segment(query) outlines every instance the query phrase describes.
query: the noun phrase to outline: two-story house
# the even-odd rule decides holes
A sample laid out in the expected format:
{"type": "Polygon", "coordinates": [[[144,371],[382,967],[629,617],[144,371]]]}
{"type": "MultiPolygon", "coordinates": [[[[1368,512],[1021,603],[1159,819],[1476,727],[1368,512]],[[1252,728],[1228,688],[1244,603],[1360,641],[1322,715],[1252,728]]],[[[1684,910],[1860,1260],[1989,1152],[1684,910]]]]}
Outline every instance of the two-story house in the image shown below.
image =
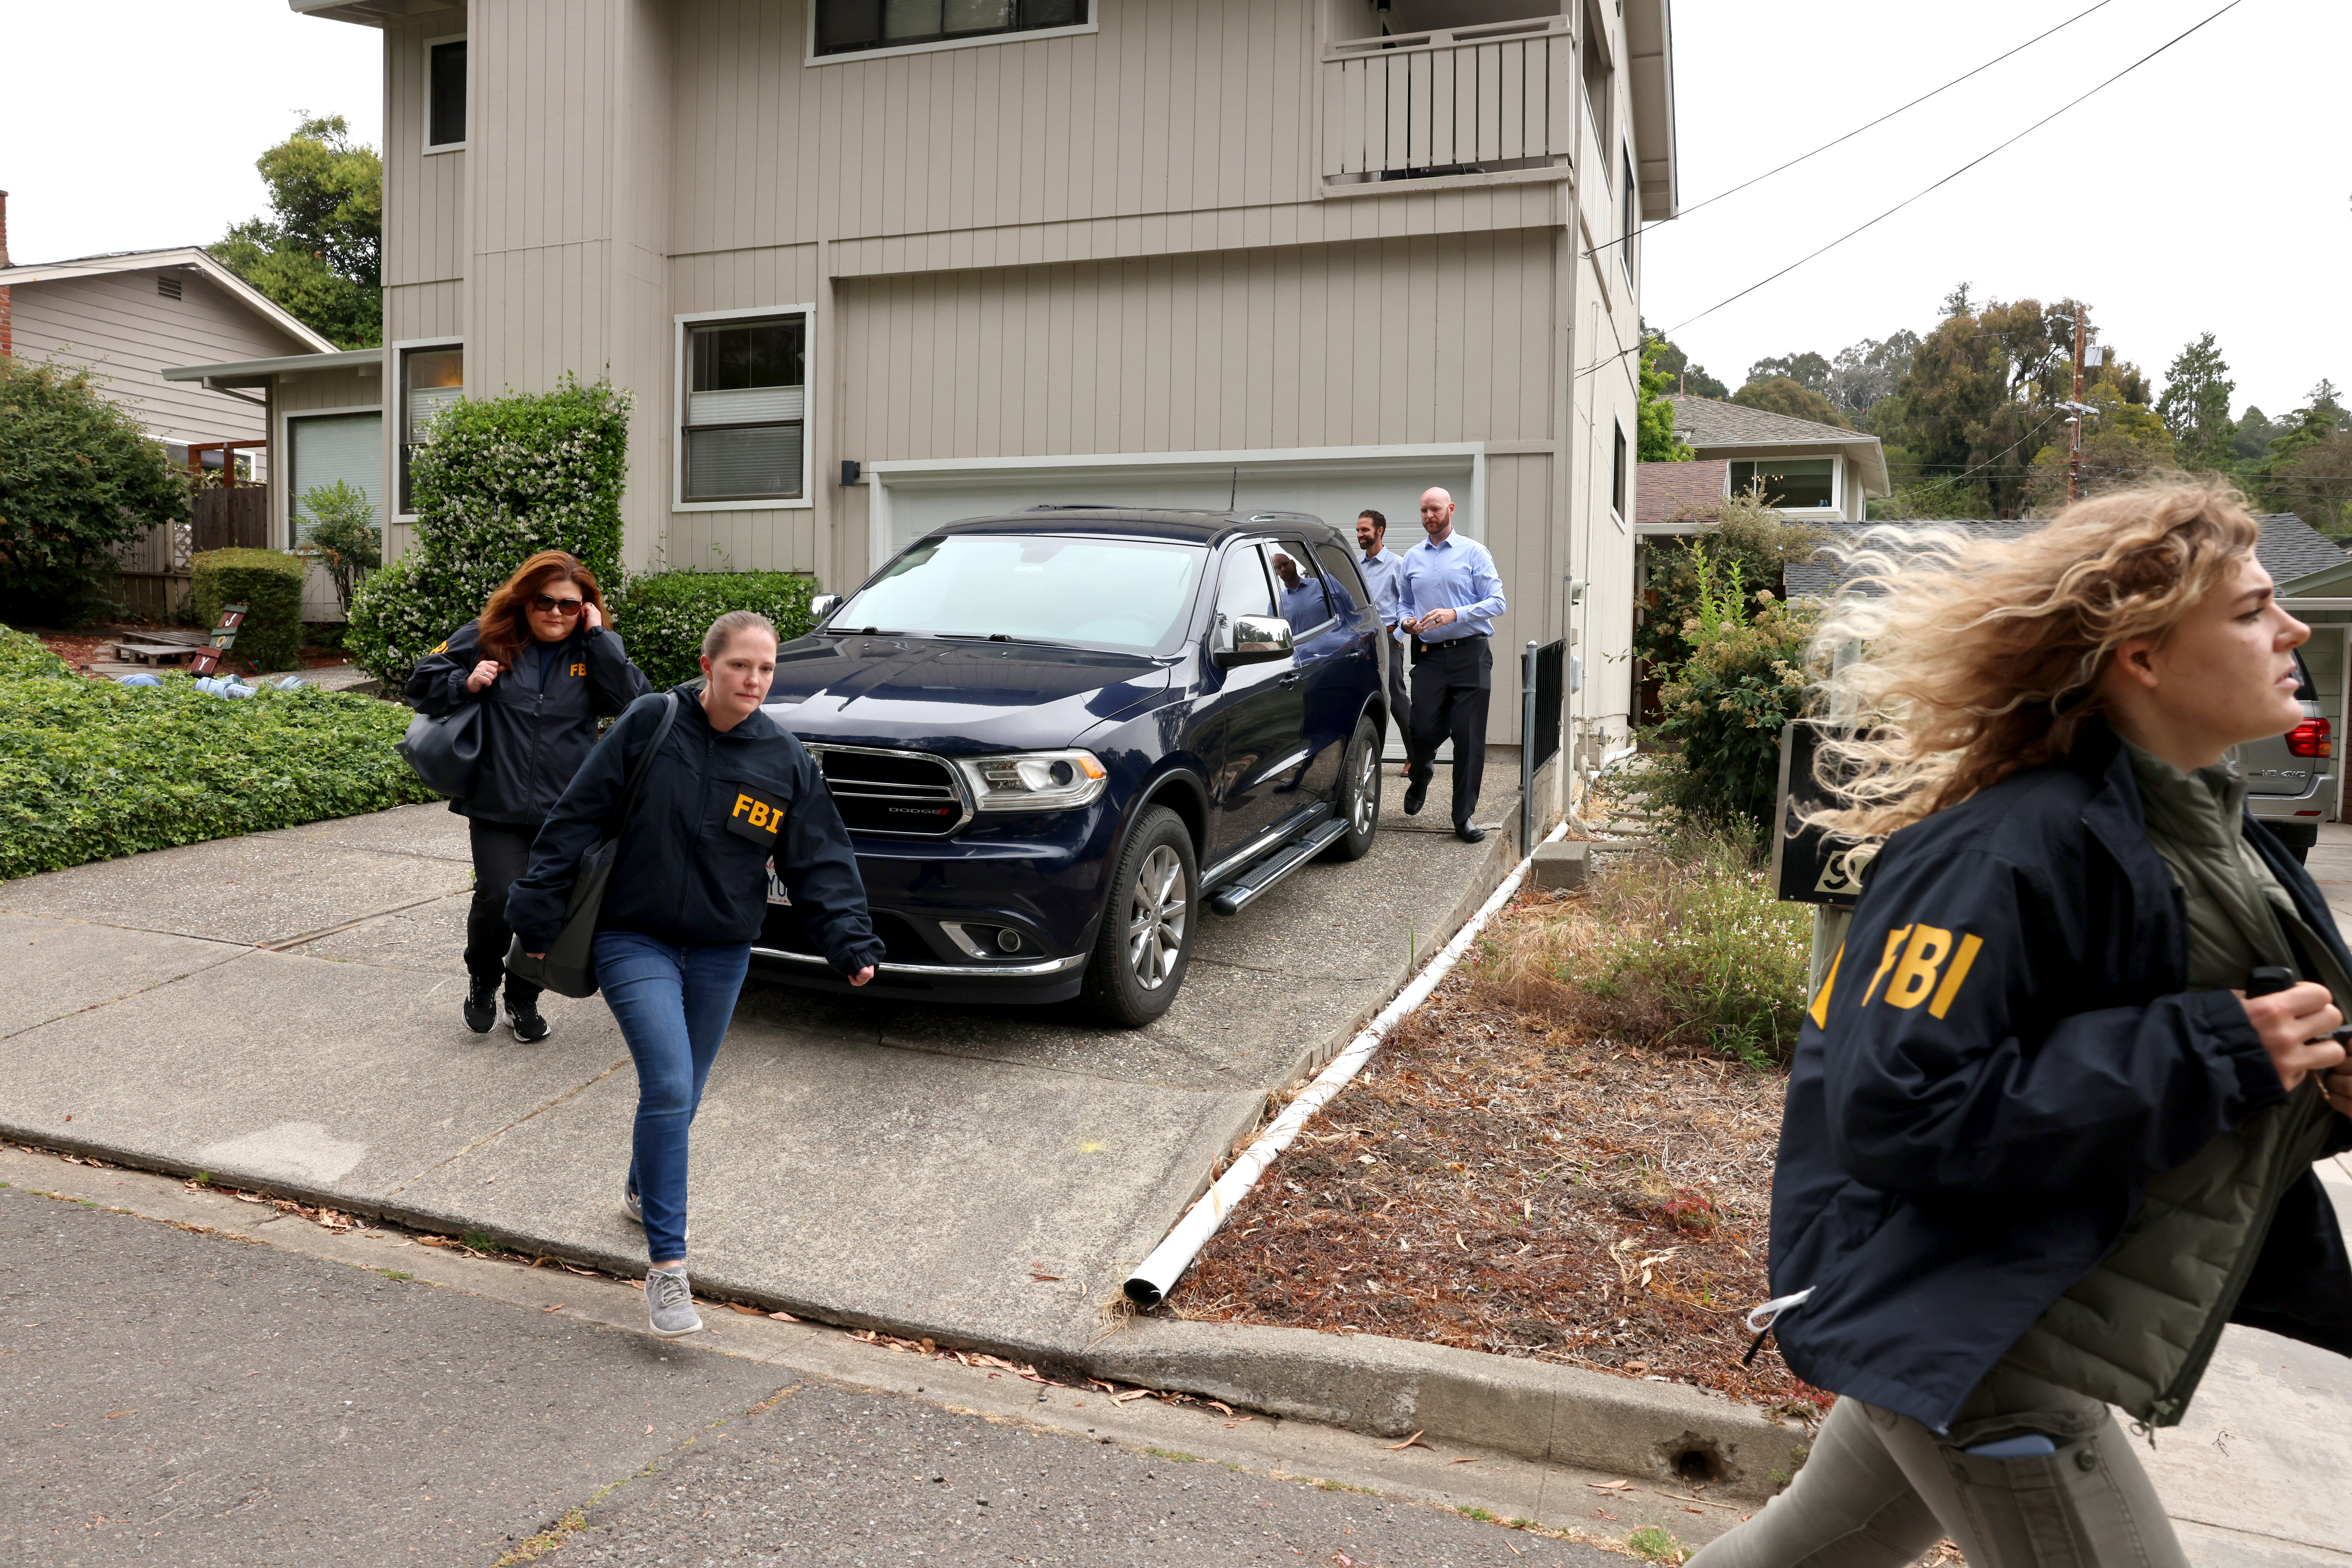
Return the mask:
{"type": "MultiPolygon", "coordinates": [[[[953,516],[1060,500],[1305,509],[1347,526],[1367,506],[1386,513],[1400,548],[1417,538],[1416,498],[1433,483],[1455,492],[1463,531],[1494,549],[1507,584],[1507,640],[1573,638],[1592,679],[1569,703],[1587,755],[1625,733],[1631,571],[1640,226],[1676,206],[1667,3],[1658,0],[289,0],[296,11],[383,29],[386,89],[384,479],[391,551],[403,547],[405,462],[431,410],[448,396],[607,375],[635,395],[626,514],[631,564],[795,569],[847,588],[925,528],[953,516]]],[[[1517,738],[1518,705],[1494,703],[1495,739],[1517,738]]]]}

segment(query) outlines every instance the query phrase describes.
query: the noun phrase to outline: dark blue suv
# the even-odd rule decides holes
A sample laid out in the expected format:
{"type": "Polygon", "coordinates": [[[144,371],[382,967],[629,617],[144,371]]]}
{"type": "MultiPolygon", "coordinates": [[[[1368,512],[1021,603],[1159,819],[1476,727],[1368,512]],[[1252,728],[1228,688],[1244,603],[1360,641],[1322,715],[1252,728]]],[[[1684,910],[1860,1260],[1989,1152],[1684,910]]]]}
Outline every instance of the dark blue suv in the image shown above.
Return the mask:
{"type": "MultiPolygon", "coordinates": [[[[1043,508],[940,526],[892,561],[847,600],[819,599],[819,630],[782,647],[768,712],[814,752],[855,842],[877,930],[888,949],[872,990],[948,1002],[1058,1001],[1083,995],[1105,1019],[1133,1027],[1161,1015],[1182,983],[1202,908],[1232,915],[1317,856],[1356,859],[1370,850],[1379,814],[1384,652],[1349,537],[1307,514],[1043,508]]],[[[772,879],[771,913],[752,960],[757,973],[798,984],[839,988],[772,879]]]]}

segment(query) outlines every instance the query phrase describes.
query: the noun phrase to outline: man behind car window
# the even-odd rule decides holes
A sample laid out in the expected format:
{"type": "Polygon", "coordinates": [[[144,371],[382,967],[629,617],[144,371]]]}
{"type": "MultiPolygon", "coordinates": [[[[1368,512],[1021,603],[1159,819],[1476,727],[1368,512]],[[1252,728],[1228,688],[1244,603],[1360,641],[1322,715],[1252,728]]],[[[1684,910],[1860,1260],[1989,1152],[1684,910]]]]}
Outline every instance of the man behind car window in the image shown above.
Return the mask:
{"type": "Polygon", "coordinates": [[[1472,822],[1482,780],[1491,671],[1492,622],[1507,608],[1493,555],[1482,545],[1454,532],[1454,500],[1444,488],[1432,487],[1421,497],[1420,514],[1426,537],[1406,552],[1398,574],[1401,626],[1412,637],[1412,699],[1404,812],[1415,816],[1423,805],[1437,748],[1450,736],[1453,742],[1453,821],[1457,837],[1471,844],[1482,841],[1486,832],[1472,822]]]}

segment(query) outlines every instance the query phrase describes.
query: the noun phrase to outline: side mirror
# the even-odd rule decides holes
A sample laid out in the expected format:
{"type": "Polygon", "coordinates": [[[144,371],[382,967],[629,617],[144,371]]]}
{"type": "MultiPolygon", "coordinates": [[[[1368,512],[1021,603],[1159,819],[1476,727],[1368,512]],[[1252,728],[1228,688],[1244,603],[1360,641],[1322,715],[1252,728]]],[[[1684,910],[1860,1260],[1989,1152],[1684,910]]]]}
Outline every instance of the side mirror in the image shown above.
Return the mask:
{"type": "Polygon", "coordinates": [[[1293,650],[1293,633],[1288,622],[1277,616],[1219,616],[1213,636],[1212,656],[1222,668],[1277,660],[1289,657],[1293,650]]]}
{"type": "Polygon", "coordinates": [[[821,626],[839,609],[845,601],[844,596],[836,594],[826,594],[814,596],[809,604],[814,625],[821,626]]]}

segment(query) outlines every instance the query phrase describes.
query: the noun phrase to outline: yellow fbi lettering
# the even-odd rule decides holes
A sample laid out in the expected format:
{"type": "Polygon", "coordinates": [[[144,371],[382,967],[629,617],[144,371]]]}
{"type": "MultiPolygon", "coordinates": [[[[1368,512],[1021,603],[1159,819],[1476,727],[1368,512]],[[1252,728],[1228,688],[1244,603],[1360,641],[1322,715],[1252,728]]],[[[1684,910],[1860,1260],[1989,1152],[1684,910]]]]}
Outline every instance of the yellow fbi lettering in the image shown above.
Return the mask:
{"type": "MultiPolygon", "coordinates": [[[[1926,1003],[1932,1017],[1946,1017],[1983,944],[1980,937],[1962,931],[1956,942],[1953,931],[1921,922],[1896,928],[1887,933],[1881,959],[1861,1002],[1865,1006],[1879,995],[1884,984],[1884,1000],[1892,1006],[1907,1010],[1926,1003]]],[[[1817,1026],[1825,1027],[1830,1001],[1844,952],[1841,947],[1809,1011],[1817,1026]]]]}
{"type": "Polygon", "coordinates": [[[738,795],[730,816],[744,820],[751,826],[772,833],[781,826],[781,812],[746,795],[738,795]]]}

